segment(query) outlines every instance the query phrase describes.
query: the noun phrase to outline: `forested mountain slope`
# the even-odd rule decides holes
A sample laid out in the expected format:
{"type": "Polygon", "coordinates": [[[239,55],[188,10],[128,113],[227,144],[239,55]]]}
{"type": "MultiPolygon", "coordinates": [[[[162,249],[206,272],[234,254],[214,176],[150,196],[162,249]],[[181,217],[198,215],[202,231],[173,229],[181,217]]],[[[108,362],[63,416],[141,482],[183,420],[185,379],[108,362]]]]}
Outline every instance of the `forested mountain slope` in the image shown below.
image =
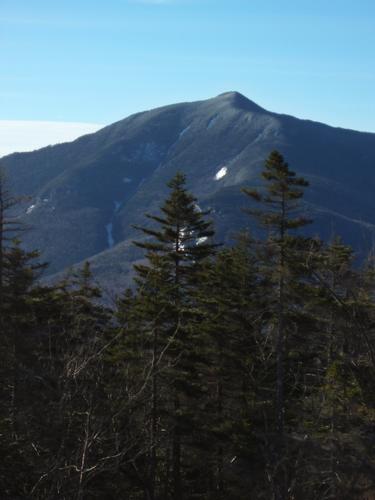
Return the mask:
{"type": "Polygon", "coordinates": [[[134,237],[133,224],[144,224],[144,213],[156,213],[166,193],[165,184],[179,169],[186,174],[189,188],[197,195],[201,209],[211,208],[218,240],[229,243],[237,230],[250,223],[240,209],[248,203],[241,192],[241,187],[259,183],[258,173],[270,151],[276,149],[282,152],[292,168],[309,180],[311,187],[306,191],[305,210],[316,221],[308,230],[328,238],[337,232],[359,252],[366,253],[372,245],[375,225],[374,197],[375,181],[375,134],[335,128],[319,123],[269,112],[235,91],[204,101],[172,105],[134,115],[73,142],[44,148],[35,152],[9,155],[0,161],[7,170],[13,192],[30,197],[22,207],[24,218],[33,229],[23,237],[26,247],[41,249],[44,257],[50,264],[49,273],[53,274],[87,259],[91,259],[93,271],[103,283],[123,285],[129,282],[128,273],[138,254],[131,244],[134,237]]]}

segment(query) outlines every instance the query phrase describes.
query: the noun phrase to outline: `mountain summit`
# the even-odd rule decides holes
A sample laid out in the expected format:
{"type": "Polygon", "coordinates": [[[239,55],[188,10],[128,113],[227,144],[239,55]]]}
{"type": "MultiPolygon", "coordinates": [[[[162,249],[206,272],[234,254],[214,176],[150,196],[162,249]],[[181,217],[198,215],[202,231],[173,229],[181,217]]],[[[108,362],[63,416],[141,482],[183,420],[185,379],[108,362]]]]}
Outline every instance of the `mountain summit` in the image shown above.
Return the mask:
{"type": "Polygon", "coordinates": [[[133,224],[144,224],[144,213],[156,213],[166,193],[165,183],[179,170],[186,173],[189,187],[199,199],[201,208],[211,208],[220,242],[231,242],[235,231],[251,223],[240,209],[249,202],[241,193],[241,187],[259,184],[259,171],[271,150],[276,149],[283,154],[293,169],[310,181],[311,187],[307,192],[305,209],[316,222],[310,230],[327,238],[338,232],[355,248],[365,251],[373,244],[375,224],[374,206],[375,174],[375,134],[346,130],[267,111],[237,92],[227,92],[214,98],[198,102],[175,104],[136,114],[75,141],[41,149],[35,152],[10,155],[2,159],[15,193],[30,197],[28,204],[23,207],[25,220],[35,229],[27,234],[25,245],[41,249],[46,260],[50,262],[50,273],[55,273],[88,259],[92,261],[94,270],[102,281],[116,282],[121,286],[126,285],[132,262],[140,256],[130,243],[135,237],[133,224]]]}
{"type": "Polygon", "coordinates": [[[264,112],[265,110],[249,99],[240,93],[235,91],[229,91],[231,92],[226,92],[219,95],[212,100],[217,101],[222,101],[226,103],[226,104],[235,108],[241,109],[244,111],[260,112],[264,112]]]}

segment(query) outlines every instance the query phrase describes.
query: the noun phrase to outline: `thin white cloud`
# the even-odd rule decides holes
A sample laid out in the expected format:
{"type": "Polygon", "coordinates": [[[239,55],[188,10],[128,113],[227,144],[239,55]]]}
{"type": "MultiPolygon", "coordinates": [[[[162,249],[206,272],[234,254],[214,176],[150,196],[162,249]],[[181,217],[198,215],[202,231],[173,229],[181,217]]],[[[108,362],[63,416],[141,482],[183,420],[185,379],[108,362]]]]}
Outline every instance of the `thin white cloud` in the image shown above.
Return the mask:
{"type": "Polygon", "coordinates": [[[0,157],[15,152],[21,152],[30,151],[54,144],[71,141],[83,135],[94,132],[102,128],[102,125],[89,123],[65,122],[29,121],[0,120],[0,157]]]}

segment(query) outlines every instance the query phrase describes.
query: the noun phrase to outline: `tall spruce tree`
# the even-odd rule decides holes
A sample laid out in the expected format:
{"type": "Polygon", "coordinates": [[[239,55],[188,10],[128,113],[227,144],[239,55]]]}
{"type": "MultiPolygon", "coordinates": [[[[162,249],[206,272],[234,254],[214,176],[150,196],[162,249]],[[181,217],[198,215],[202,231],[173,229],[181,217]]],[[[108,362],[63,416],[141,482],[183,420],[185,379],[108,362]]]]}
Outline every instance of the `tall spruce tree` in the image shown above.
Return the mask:
{"type": "MultiPolygon", "coordinates": [[[[244,192],[256,202],[263,205],[263,209],[251,208],[248,212],[258,220],[262,228],[268,232],[268,238],[265,244],[265,268],[269,268],[268,277],[271,286],[270,290],[272,303],[270,304],[271,322],[275,328],[276,383],[275,406],[275,421],[278,438],[278,444],[275,456],[276,461],[275,484],[275,500],[285,499],[288,484],[287,473],[284,467],[280,468],[280,464],[285,463],[284,446],[285,429],[286,349],[290,327],[288,321],[288,310],[294,306],[293,301],[297,299],[297,295],[290,295],[294,285],[298,280],[299,264],[301,257],[301,240],[292,233],[308,224],[310,220],[300,214],[300,200],[303,196],[304,188],[308,186],[308,182],[291,170],[281,154],[274,150],[266,161],[262,176],[265,184],[263,189],[244,189],[244,192]]],[[[304,244],[302,248],[306,249],[304,244]]]]}
{"type": "MultiPolygon", "coordinates": [[[[194,433],[193,425],[197,422],[193,401],[199,399],[199,378],[200,366],[203,361],[200,351],[200,332],[196,325],[194,303],[195,290],[199,287],[204,268],[203,263],[215,252],[215,245],[209,240],[214,234],[210,223],[204,219],[208,212],[203,212],[198,208],[196,198],[185,189],[186,180],[184,174],[178,173],[168,184],[171,191],[169,196],[161,208],[161,215],[150,215],[146,216],[159,227],[138,228],[146,236],[145,240],[136,242],[137,246],[146,250],[147,263],[134,266],[137,273],[136,281],[140,312],[144,324],[143,335],[148,335],[151,360],[150,376],[152,409],[151,414],[151,472],[153,486],[150,498],[160,498],[161,494],[155,491],[157,463],[156,436],[160,434],[160,412],[169,414],[166,425],[170,441],[170,464],[171,471],[166,473],[166,481],[171,477],[169,488],[172,492],[169,496],[175,500],[180,500],[189,494],[186,491],[187,484],[182,469],[188,467],[189,460],[187,451],[189,436],[194,433]],[[161,394],[164,394],[163,411],[159,407],[161,394]]],[[[169,452],[164,450],[164,460],[168,461],[167,456],[169,452]]]]}

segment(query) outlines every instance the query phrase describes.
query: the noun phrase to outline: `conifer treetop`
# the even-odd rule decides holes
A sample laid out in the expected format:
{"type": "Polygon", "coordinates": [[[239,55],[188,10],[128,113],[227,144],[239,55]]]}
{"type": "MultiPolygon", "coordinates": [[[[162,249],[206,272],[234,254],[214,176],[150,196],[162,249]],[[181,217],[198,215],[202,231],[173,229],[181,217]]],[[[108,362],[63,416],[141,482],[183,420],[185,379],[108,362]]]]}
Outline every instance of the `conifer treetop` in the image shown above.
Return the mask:
{"type": "Polygon", "coordinates": [[[312,222],[310,219],[300,215],[292,214],[300,207],[299,200],[304,196],[304,188],[309,185],[308,181],[302,177],[297,177],[295,172],[290,169],[288,164],[282,155],[277,151],[272,151],[265,163],[264,169],[261,176],[267,182],[263,190],[244,188],[243,192],[249,196],[255,201],[261,203],[266,207],[264,210],[254,209],[246,210],[249,214],[255,216],[263,226],[285,233],[287,230],[294,229],[304,226],[312,222]]]}
{"type": "Polygon", "coordinates": [[[161,214],[157,215],[146,214],[146,217],[158,225],[157,229],[133,226],[149,237],[151,241],[134,242],[138,247],[167,256],[173,261],[196,261],[209,256],[216,246],[208,241],[214,234],[211,221],[206,221],[205,217],[210,211],[202,211],[197,208],[197,199],[185,189],[186,179],[184,173],[178,172],[167,184],[171,191],[168,197],[160,208],[161,214]]]}

